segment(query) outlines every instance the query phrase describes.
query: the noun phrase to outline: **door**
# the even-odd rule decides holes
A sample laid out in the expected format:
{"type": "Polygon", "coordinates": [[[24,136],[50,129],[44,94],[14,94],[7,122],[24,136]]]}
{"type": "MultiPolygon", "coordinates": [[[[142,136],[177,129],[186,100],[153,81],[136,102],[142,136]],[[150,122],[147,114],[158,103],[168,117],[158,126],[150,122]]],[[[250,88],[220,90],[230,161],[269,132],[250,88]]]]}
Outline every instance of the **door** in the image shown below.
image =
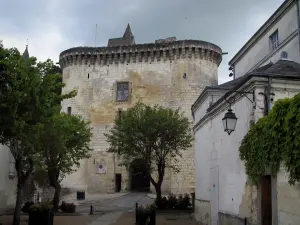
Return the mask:
{"type": "Polygon", "coordinates": [[[218,225],[218,221],[219,205],[219,168],[220,167],[216,166],[210,169],[211,179],[211,188],[210,197],[211,203],[210,201],[211,209],[211,225],[218,225]]]}
{"type": "Polygon", "coordinates": [[[271,180],[271,176],[269,175],[265,176],[263,176],[261,180],[261,205],[262,225],[272,225],[272,193],[271,180]]]}
{"type": "Polygon", "coordinates": [[[116,192],[120,192],[121,190],[121,186],[122,178],[121,174],[115,174],[115,190],[116,192]]]}

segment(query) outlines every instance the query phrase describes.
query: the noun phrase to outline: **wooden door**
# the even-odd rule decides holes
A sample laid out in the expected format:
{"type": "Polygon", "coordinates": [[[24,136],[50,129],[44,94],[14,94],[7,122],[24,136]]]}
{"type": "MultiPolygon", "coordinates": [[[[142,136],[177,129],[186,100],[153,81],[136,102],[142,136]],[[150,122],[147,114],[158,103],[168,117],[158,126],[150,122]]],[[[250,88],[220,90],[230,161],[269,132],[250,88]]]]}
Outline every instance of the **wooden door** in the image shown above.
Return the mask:
{"type": "Polygon", "coordinates": [[[265,176],[263,176],[261,180],[261,209],[262,221],[262,225],[272,225],[272,195],[271,180],[271,176],[269,175],[265,176]]]}

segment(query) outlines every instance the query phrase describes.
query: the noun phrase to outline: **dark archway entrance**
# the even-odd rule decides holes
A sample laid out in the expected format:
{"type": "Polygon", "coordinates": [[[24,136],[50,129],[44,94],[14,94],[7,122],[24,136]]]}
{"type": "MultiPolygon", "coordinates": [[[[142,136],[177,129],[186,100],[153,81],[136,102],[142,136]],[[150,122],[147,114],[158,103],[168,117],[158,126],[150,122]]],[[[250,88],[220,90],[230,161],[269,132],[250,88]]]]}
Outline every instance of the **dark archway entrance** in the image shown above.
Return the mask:
{"type": "Polygon", "coordinates": [[[131,180],[130,189],[131,191],[144,192],[149,192],[150,190],[150,181],[147,175],[148,174],[147,171],[144,161],[139,159],[137,159],[133,161],[130,166],[130,172],[131,180]]]}

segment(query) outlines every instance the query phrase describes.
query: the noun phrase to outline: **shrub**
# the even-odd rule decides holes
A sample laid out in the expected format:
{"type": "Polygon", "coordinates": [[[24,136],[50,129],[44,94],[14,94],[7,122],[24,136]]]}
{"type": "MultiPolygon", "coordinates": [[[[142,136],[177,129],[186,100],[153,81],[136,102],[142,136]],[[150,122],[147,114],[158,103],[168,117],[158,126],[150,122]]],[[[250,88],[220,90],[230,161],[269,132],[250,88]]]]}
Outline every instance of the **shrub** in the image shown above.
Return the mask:
{"type": "Polygon", "coordinates": [[[28,211],[29,213],[32,212],[47,212],[51,210],[52,210],[53,206],[53,203],[52,205],[51,201],[46,201],[46,202],[35,204],[34,204],[30,206],[28,211]]]}
{"type": "Polygon", "coordinates": [[[62,212],[67,213],[75,213],[76,207],[77,206],[72,203],[67,203],[63,201],[59,208],[62,212]]]}
{"type": "Polygon", "coordinates": [[[32,201],[28,201],[23,205],[21,210],[23,211],[21,212],[28,213],[29,212],[29,208],[33,205],[34,205],[34,202],[32,201]]]}
{"type": "Polygon", "coordinates": [[[187,209],[192,205],[190,199],[191,199],[189,195],[187,194],[183,195],[185,196],[179,195],[179,196],[177,204],[175,206],[176,209],[181,209],[179,210],[187,209]]]}
{"type": "Polygon", "coordinates": [[[173,209],[177,203],[178,201],[175,195],[171,194],[168,196],[168,200],[167,203],[168,207],[166,208],[170,209],[173,209]]]}
{"type": "Polygon", "coordinates": [[[162,198],[159,202],[156,198],[155,203],[155,204],[158,209],[167,209],[168,205],[168,199],[166,197],[162,197],[162,198]]]}

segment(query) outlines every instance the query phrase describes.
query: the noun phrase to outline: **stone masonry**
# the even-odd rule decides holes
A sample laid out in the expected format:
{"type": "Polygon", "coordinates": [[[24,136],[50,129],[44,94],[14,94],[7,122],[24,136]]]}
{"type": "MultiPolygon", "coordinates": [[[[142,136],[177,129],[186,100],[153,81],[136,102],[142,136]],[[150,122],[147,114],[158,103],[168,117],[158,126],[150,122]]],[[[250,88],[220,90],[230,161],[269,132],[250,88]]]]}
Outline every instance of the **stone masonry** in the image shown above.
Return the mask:
{"type": "MultiPolygon", "coordinates": [[[[60,64],[63,70],[63,81],[66,85],[64,92],[77,89],[78,94],[74,99],[66,100],[62,103],[62,111],[80,115],[84,118],[91,121],[91,126],[93,130],[93,137],[90,144],[93,149],[92,157],[82,160],[80,168],[74,173],[65,178],[62,183],[64,187],[85,190],[89,192],[115,192],[115,174],[122,174],[122,191],[129,191],[130,176],[125,168],[118,166],[119,158],[116,154],[107,153],[108,144],[103,134],[110,130],[118,113],[132,107],[139,100],[147,104],[157,104],[175,109],[179,107],[192,122],[191,106],[206,85],[217,85],[217,75],[218,67],[221,61],[222,51],[218,46],[207,42],[195,40],[176,40],[176,38],[170,38],[165,41],[160,40],[154,43],[144,44],[136,44],[129,25],[123,37],[129,37],[131,41],[127,42],[118,37],[114,43],[110,42],[108,47],[76,47],[63,51],[60,55],[60,64]],[[121,81],[127,83],[129,95],[126,101],[117,101],[118,85],[121,81]],[[100,164],[106,171],[96,171],[100,164]],[[116,43],[128,44],[116,46],[116,43]]],[[[195,182],[194,177],[195,172],[194,147],[183,153],[179,163],[181,170],[177,175],[167,170],[163,184],[163,192],[181,193],[194,191],[195,182]]]]}

